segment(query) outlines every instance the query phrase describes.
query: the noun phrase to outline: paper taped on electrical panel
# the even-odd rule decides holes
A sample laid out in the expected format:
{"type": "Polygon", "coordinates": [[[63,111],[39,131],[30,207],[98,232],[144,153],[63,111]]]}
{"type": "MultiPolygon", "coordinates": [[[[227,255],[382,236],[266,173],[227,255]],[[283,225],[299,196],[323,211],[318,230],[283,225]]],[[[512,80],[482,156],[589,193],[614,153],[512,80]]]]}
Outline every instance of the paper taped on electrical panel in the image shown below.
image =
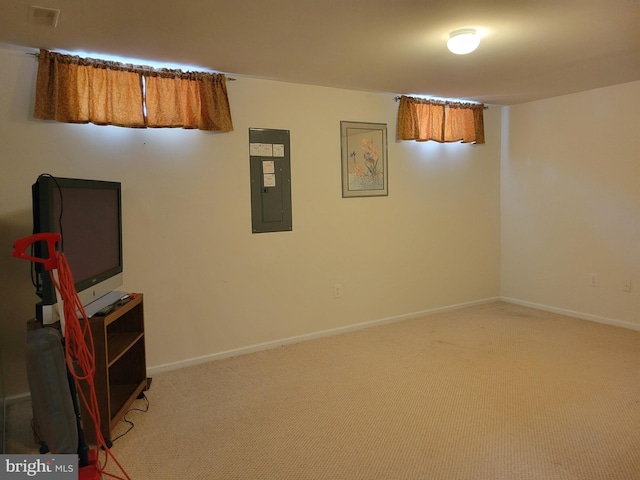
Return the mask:
{"type": "Polygon", "coordinates": [[[275,187],[276,185],[276,178],[275,174],[264,173],[264,187],[275,187]]]}
{"type": "Polygon", "coordinates": [[[273,160],[265,160],[262,162],[263,174],[274,174],[275,172],[275,164],[273,160]]]}

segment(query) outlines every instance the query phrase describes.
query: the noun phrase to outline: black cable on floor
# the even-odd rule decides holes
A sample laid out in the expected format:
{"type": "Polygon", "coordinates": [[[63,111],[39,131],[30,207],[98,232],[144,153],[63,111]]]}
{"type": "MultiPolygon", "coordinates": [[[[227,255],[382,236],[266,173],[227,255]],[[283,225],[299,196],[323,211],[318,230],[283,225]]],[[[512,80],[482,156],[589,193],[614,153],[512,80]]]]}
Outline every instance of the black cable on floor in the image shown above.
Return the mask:
{"type": "Polygon", "coordinates": [[[142,391],[142,397],[141,399],[145,401],[146,405],[144,409],[138,408],[132,408],[127,411],[124,415],[122,419],[125,423],[129,424],[129,428],[124,432],[115,438],[111,440],[112,443],[129,433],[134,427],[134,423],[127,418],[128,414],[133,411],[138,411],[144,413],[146,413],[149,409],[150,404],[149,400],[142,391]]]}

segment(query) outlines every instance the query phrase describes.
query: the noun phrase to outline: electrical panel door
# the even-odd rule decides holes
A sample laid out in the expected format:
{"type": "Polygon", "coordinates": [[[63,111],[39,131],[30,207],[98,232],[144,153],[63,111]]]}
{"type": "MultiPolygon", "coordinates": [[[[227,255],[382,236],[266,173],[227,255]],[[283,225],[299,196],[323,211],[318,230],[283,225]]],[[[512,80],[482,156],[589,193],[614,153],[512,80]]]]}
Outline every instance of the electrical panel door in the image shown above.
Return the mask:
{"type": "Polygon", "coordinates": [[[292,231],[291,173],[290,162],[290,139],[288,130],[258,129],[249,129],[251,193],[252,227],[253,233],[292,231]]]}

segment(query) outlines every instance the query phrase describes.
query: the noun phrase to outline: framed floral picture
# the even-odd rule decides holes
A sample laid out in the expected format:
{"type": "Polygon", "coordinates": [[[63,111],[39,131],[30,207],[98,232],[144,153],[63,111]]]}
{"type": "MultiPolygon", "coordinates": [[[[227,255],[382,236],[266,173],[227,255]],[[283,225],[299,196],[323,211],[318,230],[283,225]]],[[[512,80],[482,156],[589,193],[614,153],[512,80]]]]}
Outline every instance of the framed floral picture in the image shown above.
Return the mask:
{"type": "Polygon", "coordinates": [[[387,151],[387,124],[341,121],[342,198],[370,196],[388,196],[387,151]]]}

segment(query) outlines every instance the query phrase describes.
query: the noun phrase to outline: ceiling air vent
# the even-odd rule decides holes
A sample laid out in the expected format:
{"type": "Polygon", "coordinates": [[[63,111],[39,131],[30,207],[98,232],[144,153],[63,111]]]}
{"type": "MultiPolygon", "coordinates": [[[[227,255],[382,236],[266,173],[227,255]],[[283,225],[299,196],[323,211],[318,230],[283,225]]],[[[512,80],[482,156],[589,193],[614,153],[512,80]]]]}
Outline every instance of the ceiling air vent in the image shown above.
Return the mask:
{"type": "Polygon", "coordinates": [[[34,24],[56,27],[60,13],[60,10],[56,9],[42,7],[36,6],[31,6],[30,11],[30,22],[34,24]]]}

